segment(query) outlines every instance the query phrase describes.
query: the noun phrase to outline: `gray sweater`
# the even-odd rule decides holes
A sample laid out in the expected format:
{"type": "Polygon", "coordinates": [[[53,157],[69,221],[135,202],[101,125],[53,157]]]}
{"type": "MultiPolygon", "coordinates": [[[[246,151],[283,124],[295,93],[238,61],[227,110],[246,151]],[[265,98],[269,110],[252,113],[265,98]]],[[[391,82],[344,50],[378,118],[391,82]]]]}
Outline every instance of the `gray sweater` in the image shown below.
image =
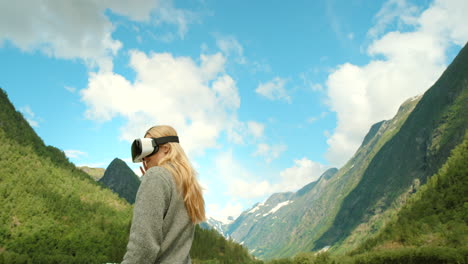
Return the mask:
{"type": "Polygon", "coordinates": [[[189,253],[192,244],[194,233],[194,225],[191,221],[184,204],[183,198],[178,191],[174,180],[171,174],[167,169],[160,167],[151,167],[145,174],[137,193],[133,212],[133,216],[128,245],[122,264],[166,263],[175,264],[184,264],[191,263],[189,253]]]}

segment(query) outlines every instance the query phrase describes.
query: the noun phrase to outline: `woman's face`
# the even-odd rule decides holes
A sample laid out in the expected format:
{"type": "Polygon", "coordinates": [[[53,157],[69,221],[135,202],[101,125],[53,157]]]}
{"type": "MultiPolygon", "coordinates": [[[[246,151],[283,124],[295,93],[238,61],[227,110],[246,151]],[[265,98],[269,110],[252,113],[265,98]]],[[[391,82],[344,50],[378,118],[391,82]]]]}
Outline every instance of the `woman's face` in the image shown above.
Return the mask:
{"type": "Polygon", "coordinates": [[[167,145],[160,145],[157,153],[148,157],[143,158],[143,161],[147,169],[158,165],[160,160],[166,155],[169,149],[167,145]]]}

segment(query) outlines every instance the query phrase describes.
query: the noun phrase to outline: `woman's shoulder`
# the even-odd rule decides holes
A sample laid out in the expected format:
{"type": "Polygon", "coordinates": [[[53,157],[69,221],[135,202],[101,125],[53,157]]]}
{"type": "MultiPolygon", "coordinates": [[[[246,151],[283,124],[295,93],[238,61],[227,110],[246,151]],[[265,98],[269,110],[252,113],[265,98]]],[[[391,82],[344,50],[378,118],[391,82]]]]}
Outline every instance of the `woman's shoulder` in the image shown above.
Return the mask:
{"type": "Polygon", "coordinates": [[[145,175],[148,174],[165,175],[170,175],[170,171],[165,168],[160,166],[153,166],[146,171],[145,175]]]}
{"type": "Polygon", "coordinates": [[[162,180],[166,182],[166,184],[172,184],[172,176],[170,172],[170,171],[163,167],[158,166],[154,166],[154,167],[149,168],[146,172],[143,177],[148,178],[146,179],[162,180]]]}

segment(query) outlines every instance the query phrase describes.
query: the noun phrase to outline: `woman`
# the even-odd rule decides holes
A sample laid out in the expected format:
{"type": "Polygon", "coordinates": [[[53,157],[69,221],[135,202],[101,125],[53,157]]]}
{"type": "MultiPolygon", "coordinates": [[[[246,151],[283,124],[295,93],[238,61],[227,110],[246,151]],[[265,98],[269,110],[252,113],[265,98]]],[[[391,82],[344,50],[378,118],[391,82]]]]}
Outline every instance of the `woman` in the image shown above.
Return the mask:
{"type": "MultiPolygon", "coordinates": [[[[136,197],[131,228],[127,250],[122,263],[133,263],[137,264],[148,263],[168,263],[172,264],[179,263],[191,263],[189,254],[194,236],[194,225],[205,220],[205,210],[201,187],[196,178],[196,174],[179,143],[175,142],[156,144],[155,152],[143,157],[143,167],[139,167],[144,175],[136,197]]],[[[152,138],[156,143],[159,138],[173,138],[178,135],[171,126],[156,126],[149,129],[145,134],[145,138],[152,138]]]]}

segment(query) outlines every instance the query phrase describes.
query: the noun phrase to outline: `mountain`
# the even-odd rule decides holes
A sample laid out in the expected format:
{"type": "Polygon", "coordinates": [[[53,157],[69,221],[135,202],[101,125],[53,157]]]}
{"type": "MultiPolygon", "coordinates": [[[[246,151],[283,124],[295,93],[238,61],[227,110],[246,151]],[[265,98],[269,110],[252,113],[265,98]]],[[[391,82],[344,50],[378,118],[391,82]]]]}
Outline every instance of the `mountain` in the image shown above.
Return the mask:
{"type": "Polygon", "coordinates": [[[468,249],[468,226],[466,222],[468,199],[466,195],[468,191],[468,143],[468,131],[466,131],[463,142],[452,151],[447,161],[437,173],[429,178],[427,184],[423,185],[392,218],[386,226],[378,231],[377,235],[360,243],[359,247],[348,254],[332,254],[325,252],[302,252],[291,258],[284,258],[267,262],[267,264],[279,263],[283,264],[314,263],[332,264],[337,263],[381,264],[390,263],[467,263],[468,249]]]}
{"type": "Polygon", "coordinates": [[[365,253],[370,251],[374,254],[385,250],[423,247],[443,247],[446,252],[454,251],[452,255],[456,255],[457,251],[466,257],[468,250],[468,226],[466,222],[468,198],[466,195],[468,191],[468,132],[466,132],[463,142],[455,148],[447,161],[438,172],[429,179],[427,184],[422,187],[401,210],[393,220],[374,237],[369,239],[363,243],[354,251],[353,255],[365,253]]]}
{"type": "MultiPolygon", "coordinates": [[[[96,181],[69,161],[63,151],[51,146],[46,146],[42,140],[34,131],[20,112],[16,111],[4,90],[0,89],[0,195],[1,199],[0,222],[0,263],[120,263],[125,253],[132,219],[132,206],[113,192],[96,181]]],[[[243,246],[226,239],[214,230],[204,230],[196,226],[193,245],[190,253],[194,264],[223,263],[258,263],[243,246]]]]}
{"type": "Polygon", "coordinates": [[[1,199],[0,222],[0,263],[100,263],[121,261],[126,249],[131,217],[131,206],[109,190],[103,188],[84,172],[78,169],[69,161],[61,150],[44,144],[21,114],[15,110],[4,91],[0,89],[0,195],[1,199]]]}
{"type": "Polygon", "coordinates": [[[192,263],[197,264],[213,264],[217,263],[234,264],[242,263],[247,264],[263,264],[263,262],[256,259],[249,254],[247,248],[246,248],[231,240],[227,240],[218,232],[213,228],[205,229],[198,225],[195,227],[195,235],[192,247],[190,253],[192,259],[192,263]]]}
{"type": "Polygon", "coordinates": [[[210,217],[208,217],[206,221],[200,224],[200,227],[204,229],[213,229],[215,230],[222,235],[226,237],[226,227],[229,225],[210,217]]]}
{"type": "Polygon", "coordinates": [[[105,172],[105,169],[101,168],[93,168],[86,166],[78,166],[77,168],[83,171],[89,175],[96,181],[97,181],[102,178],[105,172]]]}
{"type": "Polygon", "coordinates": [[[243,213],[228,228],[228,233],[237,241],[242,241],[255,256],[266,259],[291,256],[297,253],[327,249],[333,252],[348,252],[358,247],[361,242],[373,236],[386,225],[429,177],[437,172],[446,161],[452,149],[462,142],[464,134],[468,126],[468,50],[465,46],[435,84],[424,95],[408,99],[403,103],[393,119],[380,122],[372,126],[355,154],[341,169],[328,179],[322,177],[315,183],[309,184],[295,194],[287,193],[277,197],[276,203],[257,204],[251,209],[243,213]],[[281,203],[281,207],[272,214],[267,214],[281,203]]]}
{"type": "Polygon", "coordinates": [[[425,93],[398,132],[382,147],[369,164],[358,184],[344,200],[332,224],[324,234],[315,243],[315,249],[341,242],[347,237],[361,224],[368,222],[376,215],[380,214],[390,208],[403,195],[409,190],[414,188],[415,183],[422,184],[426,183],[427,179],[438,171],[446,161],[452,149],[462,142],[468,123],[467,115],[468,111],[468,46],[465,46],[435,84],[425,93]]]}
{"type": "MultiPolygon", "coordinates": [[[[357,184],[370,161],[387,140],[396,133],[419,101],[418,97],[407,101],[401,106],[397,114],[392,120],[380,122],[372,127],[366,137],[367,138],[347,164],[339,170],[332,170],[331,176],[326,173],[327,177],[321,176],[317,182],[306,185],[294,195],[296,199],[283,207],[275,215],[257,223],[253,220],[244,224],[244,218],[248,217],[247,211],[240,215],[236,221],[228,227],[228,235],[239,242],[243,241],[244,245],[248,247],[254,256],[265,259],[288,257],[300,252],[308,252],[314,248],[314,243],[332,222],[338,211],[343,200],[357,184]]],[[[264,209],[274,209],[275,204],[264,209]]],[[[264,212],[258,216],[268,213],[269,210],[264,212]]],[[[256,206],[264,206],[260,204],[256,206]]]]}
{"type": "Polygon", "coordinates": [[[115,158],[109,165],[105,171],[104,176],[98,181],[103,184],[119,195],[121,197],[127,200],[131,204],[135,203],[136,194],[141,182],[139,178],[128,166],[125,162],[120,159],[115,158]]]}
{"type": "Polygon", "coordinates": [[[317,195],[316,187],[321,188],[327,185],[331,179],[335,176],[338,171],[335,167],[323,173],[318,180],[310,183],[296,192],[276,193],[272,195],[263,203],[257,203],[250,209],[242,213],[233,223],[229,225],[226,231],[226,235],[230,237],[251,249],[252,254],[262,257],[274,252],[280,250],[281,243],[284,238],[304,214],[304,206],[307,206],[308,201],[311,196],[317,195]],[[276,244],[277,246],[273,248],[268,248],[276,244]]]}

